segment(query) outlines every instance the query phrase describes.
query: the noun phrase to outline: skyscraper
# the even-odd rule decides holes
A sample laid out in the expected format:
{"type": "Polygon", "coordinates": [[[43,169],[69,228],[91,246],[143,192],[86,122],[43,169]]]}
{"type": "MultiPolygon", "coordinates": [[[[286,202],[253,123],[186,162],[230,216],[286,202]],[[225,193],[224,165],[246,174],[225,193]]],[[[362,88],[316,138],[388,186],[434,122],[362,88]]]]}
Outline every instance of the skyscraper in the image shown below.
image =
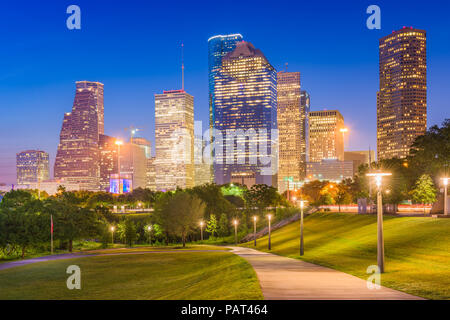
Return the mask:
{"type": "Polygon", "coordinates": [[[215,103],[214,96],[215,80],[217,73],[219,69],[222,65],[222,58],[229,52],[233,51],[236,47],[237,42],[242,41],[243,38],[241,34],[232,34],[228,35],[219,35],[213,36],[208,39],[208,60],[209,82],[209,93],[210,115],[210,126],[213,127],[214,125],[214,117],[215,103]]]}
{"type": "Polygon", "coordinates": [[[279,192],[283,192],[294,185],[289,182],[298,182],[305,178],[306,162],[306,155],[305,150],[306,144],[305,129],[305,108],[301,105],[300,72],[286,72],[282,71],[277,73],[277,101],[278,141],[279,150],[278,169],[278,188],[279,192]]]}
{"type": "Polygon", "coordinates": [[[194,153],[195,175],[195,184],[196,186],[205,184],[212,183],[212,172],[210,163],[205,162],[203,158],[203,154],[205,149],[206,142],[201,135],[195,135],[194,142],[194,153]]]}
{"type": "Polygon", "coordinates": [[[319,162],[323,160],[328,160],[333,159],[343,161],[344,159],[344,152],[343,137],[340,129],[344,127],[344,119],[340,112],[336,110],[324,110],[322,111],[311,111],[309,114],[309,162],[319,162]]]}
{"type": "Polygon", "coordinates": [[[99,135],[99,156],[100,176],[99,183],[101,191],[110,191],[110,178],[111,174],[118,174],[118,148],[116,144],[116,138],[105,135],[99,135]]]}
{"type": "Polygon", "coordinates": [[[98,149],[99,141],[99,134],[103,134],[104,130],[103,117],[104,110],[103,103],[103,84],[98,82],[81,81],[76,83],[76,92],[73,105],[72,112],[65,114],[61,131],[54,169],[54,175],[56,179],[61,179],[68,182],[80,184],[80,189],[91,190],[98,190],[99,186],[99,153],[98,149]]]}
{"type": "Polygon", "coordinates": [[[427,78],[426,73],[427,69],[426,54],[426,31],[405,27],[380,39],[379,44],[379,63],[380,89],[377,95],[377,151],[378,159],[383,159],[395,157],[403,158],[407,156],[411,145],[416,137],[425,133],[427,124],[427,78]]]}
{"type": "Polygon", "coordinates": [[[38,183],[49,179],[49,156],[47,152],[36,150],[28,150],[16,154],[17,183],[20,185],[34,183],[38,183]]]}
{"type": "Polygon", "coordinates": [[[261,51],[248,42],[240,41],[232,52],[227,53],[222,60],[222,65],[215,76],[214,85],[214,128],[221,132],[224,144],[223,153],[215,151],[214,172],[216,184],[230,183],[232,176],[253,176],[248,184],[259,184],[276,185],[276,175],[278,154],[276,133],[277,123],[277,76],[275,70],[261,51]]]}
{"type": "Polygon", "coordinates": [[[120,148],[120,177],[129,177],[131,180],[133,189],[140,188],[146,188],[147,184],[147,170],[148,160],[146,156],[145,149],[141,145],[134,143],[135,139],[133,139],[129,142],[123,144],[120,148]]]}
{"type": "Polygon", "coordinates": [[[172,90],[155,95],[155,142],[156,158],[154,163],[156,174],[155,178],[157,190],[173,190],[178,187],[183,188],[189,188],[194,186],[194,98],[183,90],[172,90]]]}
{"type": "Polygon", "coordinates": [[[301,94],[300,102],[301,106],[301,115],[302,119],[301,124],[301,136],[305,138],[301,140],[301,150],[302,158],[305,162],[308,161],[309,139],[309,124],[310,102],[310,96],[308,92],[302,89],[301,94]]]}

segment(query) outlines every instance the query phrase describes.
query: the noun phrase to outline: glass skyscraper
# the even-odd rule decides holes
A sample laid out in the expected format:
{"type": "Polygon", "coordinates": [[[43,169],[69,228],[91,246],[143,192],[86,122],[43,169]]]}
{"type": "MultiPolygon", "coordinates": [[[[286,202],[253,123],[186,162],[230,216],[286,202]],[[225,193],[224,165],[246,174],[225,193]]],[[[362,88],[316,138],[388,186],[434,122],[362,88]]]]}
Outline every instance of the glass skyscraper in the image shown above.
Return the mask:
{"type": "Polygon", "coordinates": [[[244,37],[240,34],[231,34],[229,35],[219,35],[213,36],[208,39],[208,60],[209,82],[209,96],[210,118],[210,126],[213,127],[214,123],[214,90],[215,78],[219,69],[222,65],[222,58],[229,52],[233,51],[236,47],[237,42],[242,41],[244,37]]]}
{"type": "Polygon", "coordinates": [[[261,51],[248,42],[241,41],[237,43],[236,48],[222,57],[222,65],[214,74],[213,118],[214,122],[213,127],[221,133],[223,144],[222,153],[215,149],[214,166],[215,181],[218,185],[233,182],[240,183],[244,182],[249,186],[256,184],[276,185],[277,151],[277,139],[276,135],[277,121],[277,76],[276,71],[261,51]]]}
{"type": "Polygon", "coordinates": [[[29,150],[18,153],[16,156],[17,180],[17,184],[22,185],[22,184],[37,183],[44,181],[49,179],[49,156],[47,152],[36,150],[29,150]]]}

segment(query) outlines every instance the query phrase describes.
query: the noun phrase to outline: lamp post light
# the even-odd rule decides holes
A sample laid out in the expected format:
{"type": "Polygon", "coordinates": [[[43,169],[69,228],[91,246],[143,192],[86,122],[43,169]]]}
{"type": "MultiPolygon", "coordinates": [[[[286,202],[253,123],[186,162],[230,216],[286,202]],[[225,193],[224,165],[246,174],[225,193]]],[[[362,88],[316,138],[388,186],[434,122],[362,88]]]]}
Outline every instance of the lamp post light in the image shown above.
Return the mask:
{"type": "Polygon", "coordinates": [[[272,217],[270,213],[267,217],[268,219],[268,229],[269,227],[268,232],[268,250],[271,250],[271,219],[272,217]]]}
{"type": "Polygon", "coordinates": [[[116,140],[115,143],[117,145],[118,149],[117,153],[118,165],[118,174],[119,190],[119,194],[122,194],[121,182],[120,175],[121,170],[120,165],[120,148],[123,143],[121,140],[116,140]]]}
{"type": "Polygon", "coordinates": [[[111,226],[110,231],[111,229],[112,237],[112,244],[114,244],[114,235],[115,227],[113,226],[111,226]]]}
{"type": "Polygon", "coordinates": [[[446,177],[440,179],[444,180],[443,181],[444,187],[444,215],[449,215],[450,213],[448,211],[447,205],[448,201],[447,194],[448,185],[450,178],[446,177]]]}
{"type": "Polygon", "coordinates": [[[375,177],[376,184],[377,188],[377,263],[381,274],[384,272],[384,248],[383,225],[383,219],[382,196],[382,176],[389,176],[393,174],[389,173],[382,173],[368,173],[365,175],[375,177]]]}
{"type": "Polygon", "coordinates": [[[300,220],[300,256],[303,256],[304,254],[304,237],[303,226],[304,214],[303,212],[305,203],[308,201],[304,200],[300,200],[300,207],[301,211],[300,220]]]}
{"type": "Polygon", "coordinates": [[[204,222],[202,221],[200,221],[201,236],[201,241],[203,241],[203,228],[204,222]]]}
{"type": "Polygon", "coordinates": [[[253,217],[254,227],[254,245],[256,248],[256,225],[257,217],[255,216],[253,217]]]}
{"type": "Polygon", "coordinates": [[[235,230],[235,243],[237,246],[237,229],[238,221],[235,219],[233,222],[235,230]]]}
{"type": "Polygon", "coordinates": [[[147,229],[149,236],[149,243],[151,246],[151,235],[152,227],[150,224],[147,228],[147,229]]]}

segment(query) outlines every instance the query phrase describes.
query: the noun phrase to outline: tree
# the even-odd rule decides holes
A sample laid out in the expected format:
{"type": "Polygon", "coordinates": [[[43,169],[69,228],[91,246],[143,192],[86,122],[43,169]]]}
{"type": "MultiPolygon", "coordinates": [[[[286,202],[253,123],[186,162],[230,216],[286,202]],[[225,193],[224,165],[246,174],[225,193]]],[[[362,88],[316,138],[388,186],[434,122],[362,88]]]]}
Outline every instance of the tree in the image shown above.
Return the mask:
{"type": "Polygon", "coordinates": [[[206,232],[211,233],[212,237],[214,237],[214,234],[217,233],[218,227],[218,223],[215,215],[211,213],[210,218],[208,222],[207,221],[206,232]]]}
{"type": "Polygon", "coordinates": [[[436,201],[436,190],[434,186],[433,182],[430,176],[426,174],[422,174],[417,181],[411,193],[413,200],[417,203],[423,203],[424,214],[425,212],[425,204],[432,203],[436,201]]]}
{"type": "Polygon", "coordinates": [[[126,218],[120,222],[118,226],[118,230],[117,232],[120,239],[124,242],[130,247],[133,245],[137,238],[136,226],[132,220],[128,218],[126,218]]]}
{"type": "Polygon", "coordinates": [[[343,183],[336,185],[337,191],[334,199],[336,204],[338,204],[339,208],[339,212],[341,212],[341,205],[350,204],[352,201],[352,196],[350,192],[350,187],[346,185],[343,183]]]}
{"type": "Polygon", "coordinates": [[[173,194],[165,194],[158,198],[155,205],[155,217],[157,221],[162,227],[166,233],[168,239],[168,235],[174,235],[182,238],[183,247],[185,247],[187,236],[198,228],[198,222],[203,218],[206,206],[199,197],[196,196],[185,191],[178,191],[173,194]]]}
{"type": "Polygon", "coordinates": [[[223,237],[229,234],[229,220],[228,216],[224,213],[222,213],[219,219],[218,225],[218,229],[217,231],[219,236],[223,237]]]}
{"type": "Polygon", "coordinates": [[[278,206],[282,201],[280,194],[278,194],[277,189],[271,186],[268,186],[264,184],[258,184],[253,186],[248,190],[244,190],[244,198],[246,202],[247,207],[253,209],[251,208],[257,207],[261,216],[264,209],[270,206],[278,206]]]}

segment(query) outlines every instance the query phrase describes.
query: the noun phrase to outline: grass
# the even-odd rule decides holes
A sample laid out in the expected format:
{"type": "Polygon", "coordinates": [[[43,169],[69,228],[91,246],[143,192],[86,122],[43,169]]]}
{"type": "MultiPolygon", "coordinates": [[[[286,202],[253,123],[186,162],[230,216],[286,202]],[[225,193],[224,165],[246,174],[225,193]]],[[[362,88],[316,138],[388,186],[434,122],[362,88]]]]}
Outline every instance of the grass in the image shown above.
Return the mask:
{"type": "Polygon", "coordinates": [[[90,300],[105,299],[164,299],[168,300],[179,299],[183,300],[198,299],[212,300],[217,299],[237,299],[242,300],[263,298],[255,272],[245,260],[229,252],[185,252],[181,250],[173,253],[152,253],[135,255],[95,256],[65,260],[42,262],[0,271],[0,299],[49,299],[53,300],[68,299],[86,299],[90,300]],[[67,277],[66,268],[70,265],[78,265],[81,270],[81,290],[69,290],[66,286],[67,277]]]}
{"type": "MultiPolygon", "coordinates": [[[[381,278],[382,285],[422,297],[433,299],[450,299],[450,219],[442,219],[411,217],[400,217],[384,216],[385,255],[385,272],[381,278]]],[[[336,213],[316,213],[305,218],[304,231],[305,253],[301,258],[299,252],[299,222],[292,223],[272,233],[272,253],[303,260],[336,269],[356,276],[366,280],[369,276],[366,272],[368,266],[377,264],[376,258],[377,248],[376,232],[377,228],[376,216],[336,213]]],[[[257,249],[267,251],[267,236],[257,240],[257,249]]],[[[253,248],[253,241],[243,245],[253,248]]]]}

